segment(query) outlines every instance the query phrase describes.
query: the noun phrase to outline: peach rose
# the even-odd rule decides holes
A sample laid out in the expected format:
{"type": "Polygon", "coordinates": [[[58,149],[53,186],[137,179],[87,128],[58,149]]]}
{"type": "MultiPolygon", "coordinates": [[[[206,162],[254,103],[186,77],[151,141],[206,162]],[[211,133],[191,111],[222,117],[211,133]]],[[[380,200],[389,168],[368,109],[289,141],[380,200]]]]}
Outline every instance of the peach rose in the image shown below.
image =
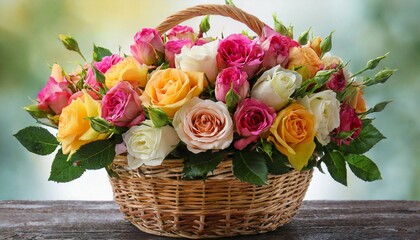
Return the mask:
{"type": "Polygon", "coordinates": [[[270,129],[270,135],[267,140],[274,143],[275,147],[282,153],[287,156],[290,163],[294,169],[299,170],[306,166],[315,148],[314,138],[316,133],[315,126],[315,117],[301,105],[297,103],[293,103],[279,112],[273,124],[270,129]]]}
{"type": "Polygon", "coordinates": [[[168,117],[173,118],[178,109],[194,97],[199,96],[205,87],[207,87],[207,83],[204,72],[184,72],[178,69],[168,68],[168,69],[156,71],[151,77],[146,86],[143,95],[140,97],[144,106],[148,107],[149,106],[157,107],[161,109],[166,113],[168,117]]]}
{"type": "Polygon", "coordinates": [[[362,88],[361,86],[357,84],[352,84],[354,85],[350,86],[352,94],[350,94],[348,98],[344,100],[354,109],[355,109],[356,113],[361,113],[366,112],[366,105],[364,100],[362,88]]]}
{"type": "Polygon", "coordinates": [[[310,40],[309,44],[308,44],[310,48],[312,48],[320,58],[321,55],[322,53],[320,46],[322,41],[322,38],[318,36],[314,39],[310,40]]]}
{"type": "Polygon", "coordinates": [[[81,146],[94,141],[107,138],[108,134],[103,134],[96,132],[90,125],[90,121],[86,117],[94,117],[101,116],[101,110],[100,103],[96,101],[85,91],[83,91],[83,95],[80,97],[72,101],[71,104],[64,108],[63,109],[59,119],[58,134],[57,136],[62,146],[62,150],[64,154],[72,154],[78,150],[81,146]]]}
{"type": "Polygon", "coordinates": [[[107,71],[104,75],[105,77],[105,84],[108,89],[110,89],[115,86],[122,81],[127,81],[134,87],[145,87],[147,80],[148,68],[146,65],[142,65],[132,57],[128,57],[114,65],[110,68],[107,71]]]}
{"type": "Polygon", "coordinates": [[[318,55],[312,48],[308,47],[295,47],[290,49],[289,56],[289,61],[287,65],[287,69],[297,69],[296,71],[301,74],[304,80],[310,79],[310,78],[314,77],[317,72],[321,69],[323,65],[318,55]]]}

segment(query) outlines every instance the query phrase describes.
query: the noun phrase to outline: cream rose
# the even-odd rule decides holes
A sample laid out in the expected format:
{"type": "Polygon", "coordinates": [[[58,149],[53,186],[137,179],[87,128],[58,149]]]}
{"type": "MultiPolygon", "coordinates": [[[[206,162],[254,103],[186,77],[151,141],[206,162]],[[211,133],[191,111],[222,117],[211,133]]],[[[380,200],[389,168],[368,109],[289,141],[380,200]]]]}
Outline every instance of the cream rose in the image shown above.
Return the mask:
{"type": "Polygon", "coordinates": [[[305,97],[299,101],[306,109],[315,116],[316,122],[315,127],[317,132],[316,135],[317,140],[323,145],[327,145],[330,141],[330,132],[331,132],[340,125],[340,102],[337,100],[335,91],[329,90],[325,90],[305,97]]]}
{"type": "Polygon", "coordinates": [[[175,115],[173,121],[173,125],[180,138],[187,146],[188,150],[196,154],[202,152],[209,150],[221,150],[229,147],[233,140],[233,123],[228,110],[225,104],[221,102],[216,102],[209,100],[203,100],[199,98],[194,98],[183,106],[175,115]]]}
{"type": "Polygon", "coordinates": [[[181,49],[181,53],[175,55],[175,66],[183,71],[204,72],[206,76],[211,83],[214,83],[218,72],[216,61],[217,50],[218,46],[218,42],[217,40],[205,44],[201,46],[193,46],[191,49],[185,46],[181,49]]]}
{"type": "Polygon", "coordinates": [[[301,75],[294,71],[283,69],[279,64],[263,73],[257,81],[251,91],[251,96],[263,102],[267,105],[274,108],[277,111],[284,107],[288,102],[290,97],[296,89],[300,87],[302,82],[302,78],[301,75]]]}
{"type": "Polygon", "coordinates": [[[151,120],[146,120],[139,126],[132,126],[127,132],[123,134],[123,140],[127,147],[128,157],[127,155],[129,169],[135,169],[143,165],[155,166],[160,165],[167,155],[176,148],[180,140],[173,128],[168,125],[160,128],[154,128],[151,120]]]}

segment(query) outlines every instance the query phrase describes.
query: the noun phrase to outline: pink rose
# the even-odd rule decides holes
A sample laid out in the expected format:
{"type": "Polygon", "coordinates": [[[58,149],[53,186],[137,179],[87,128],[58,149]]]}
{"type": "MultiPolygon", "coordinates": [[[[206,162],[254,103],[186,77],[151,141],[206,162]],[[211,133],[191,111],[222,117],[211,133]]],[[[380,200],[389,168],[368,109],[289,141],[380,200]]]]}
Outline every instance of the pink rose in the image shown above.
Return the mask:
{"type": "Polygon", "coordinates": [[[229,67],[237,67],[246,72],[250,78],[253,77],[261,65],[264,54],[262,47],[255,41],[250,40],[249,38],[241,34],[233,34],[220,41],[217,57],[217,63],[219,70],[229,67]]]}
{"type": "Polygon", "coordinates": [[[94,67],[102,73],[105,74],[107,70],[113,66],[114,65],[123,60],[118,54],[114,54],[112,55],[103,57],[101,61],[100,62],[96,62],[94,63],[94,67]]]}
{"type": "Polygon", "coordinates": [[[333,134],[336,135],[342,132],[348,132],[352,131],[354,133],[353,134],[345,139],[342,139],[337,137],[333,137],[332,139],[337,145],[341,145],[343,143],[347,145],[349,145],[359,134],[362,128],[362,123],[357,114],[355,110],[349,105],[345,103],[343,103],[340,108],[340,126],[333,131],[333,134]]]}
{"type": "Polygon", "coordinates": [[[188,39],[192,41],[193,42],[195,42],[196,34],[195,34],[193,29],[189,26],[185,26],[177,25],[171,29],[167,35],[167,37],[169,41],[174,40],[188,39]]]}
{"type": "Polygon", "coordinates": [[[90,66],[87,71],[86,78],[84,83],[88,85],[93,89],[97,91],[99,91],[100,87],[103,86],[103,85],[96,80],[96,77],[94,71],[90,66]]]}
{"type": "Polygon", "coordinates": [[[186,47],[191,48],[194,44],[191,40],[187,39],[183,39],[181,40],[171,40],[167,42],[166,41],[165,50],[165,62],[166,60],[169,64],[170,69],[175,67],[175,54],[177,54],[181,53],[181,50],[183,46],[188,46],[186,47]]]}
{"type": "Polygon", "coordinates": [[[106,95],[102,98],[102,110],[101,117],[112,123],[116,126],[123,127],[131,127],[137,125],[145,120],[145,115],[142,108],[141,101],[137,93],[129,83],[125,81],[121,81],[121,82],[108,91],[106,95]]]}
{"type": "Polygon", "coordinates": [[[251,98],[247,98],[240,102],[234,115],[234,119],[237,133],[242,137],[244,137],[239,140],[235,141],[234,146],[236,149],[241,150],[245,147],[252,142],[254,142],[264,133],[270,128],[276,116],[275,109],[266,105],[260,101],[256,99],[251,98]]]}
{"type": "Polygon", "coordinates": [[[242,100],[247,97],[250,86],[247,80],[247,73],[242,71],[236,67],[230,67],[224,69],[217,75],[215,89],[215,94],[218,101],[226,102],[226,96],[230,89],[233,88],[233,90],[242,100]]]}
{"type": "Polygon", "coordinates": [[[72,94],[72,92],[69,87],[71,84],[66,81],[58,82],[52,77],[50,77],[46,85],[38,94],[37,98],[38,104],[38,110],[48,111],[52,110],[56,114],[61,114],[63,108],[68,105],[68,101],[72,94]]]}
{"type": "Polygon", "coordinates": [[[229,147],[233,140],[233,123],[228,110],[225,104],[221,102],[216,102],[209,100],[205,100],[195,97],[180,108],[175,114],[173,121],[173,125],[179,137],[187,146],[188,150],[196,154],[202,152],[209,150],[221,150],[229,147]]]}
{"type": "Polygon", "coordinates": [[[149,28],[143,28],[141,31],[136,33],[134,37],[135,42],[130,48],[132,54],[137,61],[142,64],[150,65],[159,64],[163,60],[164,52],[164,45],[162,40],[158,33],[155,29],[149,28]]]}
{"type": "Polygon", "coordinates": [[[331,76],[326,85],[328,88],[336,92],[340,92],[344,90],[347,84],[346,78],[344,74],[343,69],[341,68],[335,73],[331,76]]]}
{"type": "Polygon", "coordinates": [[[291,39],[290,37],[281,35],[267,26],[263,28],[263,37],[260,39],[266,39],[262,43],[262,47],[264,51],[263,67],[268,69],[278,65],[285,67],[289,59],[289,48],[299,46],[299,44],[291,39]]]}

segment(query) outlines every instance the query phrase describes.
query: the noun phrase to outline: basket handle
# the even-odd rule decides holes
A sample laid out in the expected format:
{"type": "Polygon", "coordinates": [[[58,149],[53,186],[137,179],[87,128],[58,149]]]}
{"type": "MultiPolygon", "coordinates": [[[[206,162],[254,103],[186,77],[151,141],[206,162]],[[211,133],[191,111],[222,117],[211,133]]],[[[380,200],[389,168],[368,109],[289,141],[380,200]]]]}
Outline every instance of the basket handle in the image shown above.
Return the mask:
{"type": "Polygon", "coordinates": [[[247,26],[259,36],[262,34],[262,28],[266,25],[253,15],[246,12],[234,6],[228,5],[205,4],[203,5],[199,5],[182,10],[170,16],[164,20],[161,24],[156,27],[157,32],[161,35],[168,31],[172,28],[178,24],[194,17],[202,16],[207,15],[218,15],[231,18],[245,24],[247,26]]]}

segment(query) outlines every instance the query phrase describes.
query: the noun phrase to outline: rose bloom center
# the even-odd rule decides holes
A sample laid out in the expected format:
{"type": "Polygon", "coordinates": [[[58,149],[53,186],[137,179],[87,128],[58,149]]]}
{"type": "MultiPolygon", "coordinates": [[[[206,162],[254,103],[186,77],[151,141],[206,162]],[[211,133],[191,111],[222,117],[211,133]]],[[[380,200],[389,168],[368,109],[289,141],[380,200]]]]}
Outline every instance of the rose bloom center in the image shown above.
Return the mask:
{"type": "Polygon", "coordinates": [[[208,112],[212,110],[205,109],[203,110],[198,111],[193,115],[192,120],[192,132],[201,136],[213,136],[220,131],[218,130],[221,129],[225,126],[224,125],[220,120],[220,119],[210,112],[208,112]]]}

